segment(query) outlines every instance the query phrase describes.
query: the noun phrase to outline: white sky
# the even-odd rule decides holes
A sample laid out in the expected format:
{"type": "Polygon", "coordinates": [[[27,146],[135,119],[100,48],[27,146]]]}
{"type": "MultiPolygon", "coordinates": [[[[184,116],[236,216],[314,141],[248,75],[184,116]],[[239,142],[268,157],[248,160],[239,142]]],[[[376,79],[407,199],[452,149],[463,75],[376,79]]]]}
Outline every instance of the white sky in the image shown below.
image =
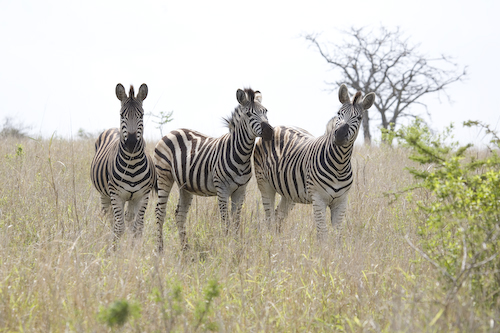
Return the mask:
{"type": "MultiPolygon", "coordinates": [[[[463,120],[477,119],[500,128],[500,111],[494,98],[498,94],[496,84],[500,76],[498,57],[500,53],[500,1],[316,1],[113,1],[39,1],[18,1],[0,0],[0,99],[0,123],[8,115],[33,128],[30,132],[47,136],[54,134],[64,137],[75,136],[79,128],[93,132],[119,125],[119,102],[115,95],[115,85],[120,82],[127,88],[132,83],[137,90],[141,83],[148,84],[149,94],[144,103],[145,112],[174,111],[174,121],[164,127],[164,133],[179,127],[191,128],[213,136],[228,132],[220,119],[229,115],[236,105],[236,89],[248,87],[261,91],[271,125],[298,125],[317,135],[323,134],[327,122],[339,109],[337,90],[331,92],[325,82],[337,80],[322,57],[301,37],[307,33],[322,33],[320,41],[341,42],[337,30],[365,26],[377,28],[382,24],[391,29],[398,26],[409,36],[412,43],[421,43],[420,50],[431,56],[452,55],[459,64],[469,66],[469,77],[466,82],[453,84],[448,91],[454,103],[435,95],[427,99],[434,129],[440,130],[451,122],[460,125],[463,120]]],[[[160,135],[150,117],[146,117],[146,138],[159,141],[160,135]]],[[[476,131],[463,130],[458,132],[460,140],[467,141],[482,139],[476,131]]]]}

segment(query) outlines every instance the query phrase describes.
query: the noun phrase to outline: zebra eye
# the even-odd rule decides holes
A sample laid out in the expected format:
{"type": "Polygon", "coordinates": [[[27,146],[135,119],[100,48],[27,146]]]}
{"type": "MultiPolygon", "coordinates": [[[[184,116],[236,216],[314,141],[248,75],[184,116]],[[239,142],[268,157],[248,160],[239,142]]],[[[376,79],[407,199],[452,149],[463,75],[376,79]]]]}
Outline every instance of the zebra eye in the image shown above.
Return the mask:
{"type": "Polygon", "coordinates": [[[362,115],[360,115],[356,117],[358,118],[356,119],[361,120],[362,119],[362,115]]]}

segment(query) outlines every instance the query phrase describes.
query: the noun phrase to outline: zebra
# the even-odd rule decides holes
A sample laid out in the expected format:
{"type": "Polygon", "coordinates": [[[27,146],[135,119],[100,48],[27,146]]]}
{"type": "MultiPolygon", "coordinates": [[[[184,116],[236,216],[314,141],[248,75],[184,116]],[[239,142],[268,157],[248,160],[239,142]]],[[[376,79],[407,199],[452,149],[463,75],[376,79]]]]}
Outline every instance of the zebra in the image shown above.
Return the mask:
{"type": "Polygon", "coordinates": [[[100,134],[95,144],[96,153],[91,164],[91,180],[94,186],[100,194],[103,214],[108,214],[111,205],[113,213],[113,248],[125,230],[124,218],[125,218],[129,227],[133,219],[132,231],[136,237],[142,234],[144,214],[147,206],[150,192],[156,183],[156,173],[152,158],[145,151],[145,141],[143,137],[143,120],[144,112],[142,104],[148,93],[147,84],[141,84],[137,97],[131,85],[128,98],[122,84],[116,85],[116,96],[121,101],[120,120],[120,129],[114,128],[106,130],[100,134]],[[128,202],[127,210],[124,216],[125,202],[128,202]]]}
{"type": "Polygon", "coordinates": [[[266,221],[269,227],[272,220],[276,220],[276,226],[279,232],[282,222],[296,203],[308,204],[312,203],[318,239],[323,240],[327,233],[325,218],[327,205],[330,209],[332,227],[341,222],[344,216],[347,204],[347,196],[353,182],[353,175],[351,167],[351,155],[364,112],[370,108],[374,102],[375,95],[372,91],[363,98],[361,92],[357,92],[352,101],[346,87],[343,83],[339,90],[339,99],[342,105],[336,116],[328,122],[325,134],[316,138],[303,129],[281,126],[275,128],[272,140],[257,142],[254,152],[254,166],[258,187],[261,192],[266,221]],[[280,193],[281,199],[276,211],[274,210],[275,194],[280,193]]]}
{"type": "Polygon", "coordinates": [[[241,210],[245,195],[246,186],[252,176],[251,157],[256,137],[271,138],[273,129],[269,124],[267,117],[267,110],[262,104],[262,94],[249,88],[244,90],[238,89],[236,95],[239,104],[232,113],[230,117],[224,120],[230,131],[217,139],[189,129],[180,129],[172,131],[161,139],[156,145],[153,158],[157,170],[158,200],[156,209],[158,252],[163,251],[163,237],[162,232],[168,198],[174,182],[179,186],[179,199],[175,215],[182,249],[186,250],[188,246],[185,227],[185,220],[194,195],[203,196],[217,196],[221,221],[227,233],[229,229],[228,201],[231,197],[231,213],[234,224],[234,230],[238,230],[241,210]]]}

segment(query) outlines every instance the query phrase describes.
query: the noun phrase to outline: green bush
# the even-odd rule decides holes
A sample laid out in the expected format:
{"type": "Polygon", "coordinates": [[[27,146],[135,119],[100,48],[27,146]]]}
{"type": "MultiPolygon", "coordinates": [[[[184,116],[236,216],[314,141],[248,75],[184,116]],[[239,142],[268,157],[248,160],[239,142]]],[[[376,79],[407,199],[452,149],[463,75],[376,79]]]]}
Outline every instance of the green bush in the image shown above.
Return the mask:
{"type": "Polygon", "coordinates": [[[500,247],[500,158],[498,154],[499,142],[497,134],[486,125],[478,122],[466,122],[464,126],[479,126],[492,137],[487,151],[472,152],[471,145],[462,146],[452,138],[453,125],[440,134],[433,134],[423,122],[417,119],[411,125],[396,131],[386,133],[390,139],[395,138],[399,144],[410,148],[411,152],[410,159],[419,163],[419,167],[407,168],[417,182],[406,190],[410,197],[415,190],[422,189],[430,194],[427,198],[417,202],[418,210],[424,214],[424,218],[418,227],[420,238],[420,248],[412,244],[407,237],[408,242],[441,272],[448,292],[446,304],[454,297],[462,286],[468,285],[474,298],[484,304],[494,306],[499,296],[500,280],[500,265],[498,254],[500,247]]]}
{"type": "Polygon", "coordinates": [[[139,318],[141,310],[139,305],[135,303],[130,303],[125,300],[114,301],[109,307],[101,307],[98,314],[98,318],[100,322],[105,323],[110,327],[116,326],[120,327],[124,325],[130,317],[135,318],[139,318]]]}

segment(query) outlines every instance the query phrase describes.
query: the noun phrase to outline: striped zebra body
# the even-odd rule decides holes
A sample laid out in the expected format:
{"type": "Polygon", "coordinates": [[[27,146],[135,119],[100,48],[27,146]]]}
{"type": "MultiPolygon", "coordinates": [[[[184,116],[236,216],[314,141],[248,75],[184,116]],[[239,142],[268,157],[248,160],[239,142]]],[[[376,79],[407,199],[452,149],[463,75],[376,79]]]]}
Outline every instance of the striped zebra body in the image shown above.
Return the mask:
{"type": "Polygon", "coordinates": [[[147,97],[147,85],[141,85],[138,96],[134,98],[134,91],[132,86],[128,98],[123,87],[120,83],[116,89],[117,97],[122,101],[121,116],[121,125],[120,129],[115,128],[107,130],[100,134],[95,144],[96,152],[91,165],[91,181],[101,196],[101,204],[103,212],[107,215],[111,206],[113,213],[113,229],[115,241],[125,232],[125,218],[128,224],[132,224],[133,231],[136,236],[142,234],[144,216],[148,201],[150,192],[156,181],[156,173],[152,159],[145,151],[145,141],[143,137],[143,114],[142,101],[147,97]],[[125,213],[125,203],[127,203],[127,210],[125,213]]]}
{"type": "Polygon", "coordinates": [[[326,207],[330,208],[332,225],[339,223],[343,218],[347,204],[347,196],[353,182],[353,175],[351,165],[351,159],[354,142],[357,136],[363,114],[373,103],[375,94],[371,93],[361,99],[361,93],[357,93],[352,103],[346,85],[341,85],[339,93],[340,100],[343,105],[336,116],[328,123],[326,133],[322,136],[316,138],[306,131],[301,129],[281,126],[275,128],[272,139],[268,141],[259,141],[256,145],[254,153],[254,162],[255,172],[262,199],[267,221],[277,219],[277,228],[280,229],[282,221],[293,207],[295,203],[313,204],[314,216],[319,238],[323,238],[327,233],[326,222],[326,207]],[[281,200],[275,212],[274,205],[276,192],[280,194],[281,200]]]}
{"type": "Polygon", "coordinates": [[[193,195],[206,196],[217,196],[222,223],[228,231],[229,227],[228,201],[231,197],[231,214],[236,230],[239,226],[239,217],[245,194],[246,185],[252,176],[251,157],[256,137],[263,136],[267,138],[271,136],[272,130],[266,116],[267,111],[261,104],[261,93],[248,89],[236,91],[239,105],[227,121],[230,132],[218,138],[214,138],[189,129],[180,129],[171,132],[161,139],[155,147],[154,160],[158,176],[158,202],[156,210],[157,224],[158,250],[163,251],[163,239],[162,232],[168,198],[174,182],[179,186],[179,200],[175,214],[182,247],[184,250],[187,245],[185,222],[193,195]]]}

